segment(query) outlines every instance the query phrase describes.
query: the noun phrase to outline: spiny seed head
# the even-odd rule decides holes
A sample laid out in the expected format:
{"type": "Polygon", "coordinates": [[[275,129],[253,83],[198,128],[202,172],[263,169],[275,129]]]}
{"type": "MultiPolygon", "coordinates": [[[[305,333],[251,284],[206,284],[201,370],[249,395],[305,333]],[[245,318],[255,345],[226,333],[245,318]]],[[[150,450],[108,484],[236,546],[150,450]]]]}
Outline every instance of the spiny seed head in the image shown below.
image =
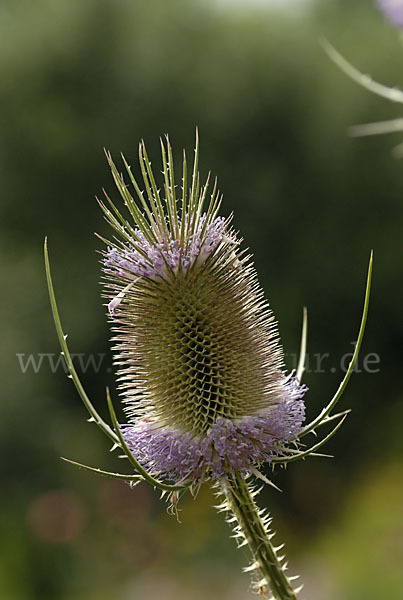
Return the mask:
{"type": "Polygon", "coordinates": [[[154,473],[163,474],[174,480],[189,478],[223,477],[237,470],[245,472],[281,453],[285,442],[296,439],[304,417],[303,395],[306,388],[283,372],[283,355],[274,318],[265,299],[249,256],[239,249],[240,240],[227,219],[217,216],[221,200],[215,184],[206,207],[208,183],[200,187],[197,169],[198,147],[197,142],[190,189],[188,194],[186,157],[183,166],[183,182],[181,198],[177,200],[171,148],[167,137],[167,149],[162,145],[163,170],[165,183],[163,195],[157,188],[144,145],[140,145],[139,157],[147,198],[145,199],[126,162],[126,169],[140,201],[135,203],[109,155],[109,160],[116,184],[134,221],[133,227],[108,199],[111,209],[101,204],[107,219],[123,240],[110,243],[104,254],[105,291],[112,321],[115,361],[129,421],[121,430],[136,458],[154,473]]]}

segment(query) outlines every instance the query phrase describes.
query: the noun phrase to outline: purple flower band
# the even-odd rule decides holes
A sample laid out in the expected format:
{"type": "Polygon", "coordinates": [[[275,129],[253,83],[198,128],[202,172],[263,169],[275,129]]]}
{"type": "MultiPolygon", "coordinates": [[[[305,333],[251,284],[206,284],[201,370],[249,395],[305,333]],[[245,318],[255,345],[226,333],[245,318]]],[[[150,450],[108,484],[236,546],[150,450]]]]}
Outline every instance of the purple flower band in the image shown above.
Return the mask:
{"type": "Polygon", "coordinates": [[[262,463],[271,461],[274,457],[282,454],[282,444],[297,439],[305,414],[305,408],[302,398],[307,390],[306,386],[299,384],[297,377],[288,377],[285,385],[286,399],[279,403],[260,413],[235,420],[220,418],[212,425],[206,436],[200,439],[171,427],[166,427],[145,419],[137,420],[135,424],[122,426],[123,435],[131,451],[145,468],[156,474],[163,474],[172,481],[179,481],[190,477],[195,480],[201,480],[210,476],[219,479],[238,471],[244,474],[252,472],[255,467],[262,463]]]}
{"type": "Polygon", "coordinates": [[[144,276],[156,279],[165,278],[169,267],[175,273],[181,268],[185,273],[197,260],[200,266],[224,238],[225,218],[219,217],[205,227],[206,215],[204,214],[200,219],[196,230],[188,239],[181,244],[179,239],[171,239],[152,245],[139,229],[134,230],[137,238],[129,249],[121,250],[114,248],[108,248],[104,262],[105,272],[128,278],[131,274],[137,276],[144,276]]]}

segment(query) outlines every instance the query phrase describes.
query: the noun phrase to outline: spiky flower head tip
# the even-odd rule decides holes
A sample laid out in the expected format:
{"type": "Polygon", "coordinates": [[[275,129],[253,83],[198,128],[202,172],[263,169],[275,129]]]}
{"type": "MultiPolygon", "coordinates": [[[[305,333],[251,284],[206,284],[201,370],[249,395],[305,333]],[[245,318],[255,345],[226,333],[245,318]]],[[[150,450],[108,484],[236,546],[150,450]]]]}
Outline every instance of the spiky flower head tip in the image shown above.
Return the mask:
{"type": "Polygon", "coordinates": [[[254,472],[259,465],[283,454],[286,444],[297,439],[304,417],[303,395],[306,389],[296,378],[284,372],[283,354],[274,317],[265,299],[249,256],[239,248],[241,240],[230,224],[231,218],[218,217],[221,201],[216,182],[208,195],[209,179],[201,186],[198,171],[198,138],[189,189],[186,156],[183,161],[181,194],[177,196],[171,147],[167,137],[165,146],[161,141],[164,182],[163,193],[157,186],[144,144],[139,145],[139,158],[145,192],[141,190],[127,162],[123,159],[127,173],[138,199],[133,199],[123,178],[107,154],[115,182],[134,223],[128,221],[107,197],[108,204],[100,203],[108,221],[119,235],[103,254],[105,290],[112,322],[115,361],[129,422],[120,429],[133,454],[146,469],[171,481],[196,481],[254,472]]]}

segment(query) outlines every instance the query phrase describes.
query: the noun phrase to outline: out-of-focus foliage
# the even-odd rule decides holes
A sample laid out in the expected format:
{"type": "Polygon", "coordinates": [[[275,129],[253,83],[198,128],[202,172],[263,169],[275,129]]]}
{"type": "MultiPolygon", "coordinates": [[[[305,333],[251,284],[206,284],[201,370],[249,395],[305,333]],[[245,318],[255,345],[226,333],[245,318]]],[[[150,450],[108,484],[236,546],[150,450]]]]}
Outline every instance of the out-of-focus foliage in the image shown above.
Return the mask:
{"type": "Polygon", "coordinates": [[[401,138],[350,139],[345,132],[350,125],[399,116],[399,108],[368,94],[340,73],[319,48],[318,37],[324,34],[356,67],[389,85],[403,85],[403,47],[396,31],[387,26],[370,2],[293,3],[293,9],[265,8],[264,3],[182,0],[145,2],[124,0],[51,1],[3,0],[0,9],[0,175],[2,400],[0,408],[1,526],[0,597],[9,600],[87,600],[109,598],[247,598],[248,580],[237,573],[248,559],[236,551],[226,526],[210,506],[214,500],[206,488],[196,500],[184,499],[180,526],[148,487],[130,488],[74,470],[59,460],[60,455],[108,468],[129,468],[108,453],[107,441],[85,419],[85,413],[59,365],[53,374],[49,360],[57,361],[58,348],[47,297],[42,254],[43,237],[48,234],[55,286],[72,352],[101,357],[101,369],[86,368],[82,379],[102,412],[105,384],[114,387],[105,314],[99,295],[97,253],[102,246],[92,232],[108,233],[93,196],[114,189],[102,151],[104,145],[117,157],[121,150],[136,169],[137,141],[144,136],[154,162],[159,160],[158,136],[168,131],[179,159],[181,148],[193,149],[195,125],[200,129],[202,175],[212,168],[224,193],[224,214],[234,211],[234,221],[254,254],[259,274],[278,320],[287,354],[297,352],[302,304],[310,310],[307,412],[313,416],[334,391],[341,377],[340,358],[350,351],[357,332],[370,247],[375,249],[373,296],[359,368],[342,402],[354,411],[328,449],[336,457],[296,464],[274,477],[285,493],[263,492],[260,502],[272,506],[280,541],[287,540],[290,564],[299,566],[311,598],[397,598],[403,582],[398,566],[403,560],[401,503],[402,415],[400,369],[402,345],[401,299],[402,295],[403,163],[392,159],[390,150],[401,138]],[[380,365],[371,363],[372,374],[362,367],[369,353],[380,355],[380,365]],[[31,354],[39,368],[22,369],[31,354]],[[318,370],[317,355],[325,355],[318,370]]]}

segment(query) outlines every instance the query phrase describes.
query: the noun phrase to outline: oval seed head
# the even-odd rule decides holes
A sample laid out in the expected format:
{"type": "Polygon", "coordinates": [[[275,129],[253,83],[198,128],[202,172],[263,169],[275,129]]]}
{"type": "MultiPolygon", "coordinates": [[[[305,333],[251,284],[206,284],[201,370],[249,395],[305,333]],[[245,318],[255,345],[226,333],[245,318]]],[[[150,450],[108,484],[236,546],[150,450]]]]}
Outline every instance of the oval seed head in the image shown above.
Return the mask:
{"type": "Polygon", "coordinates": [[[123,240],[109,245],[104,253],[105,290],[112,321],[115,361],[129,422],[121,429],[135,457],[152,472],[176,481],[187,479],[202,480],[209,477],[225,477],[236,472],[256,472],[256,466],[282,453],[285,443],[296,439],[304,418],[303,396],[306,388],[290,375],[286,376],[276,322],[265,299],[249,256],[239,249],[240,241],[227,219],[217,216],[220,205],[220,196],[215,185],[206,204],[208,182],[200,188],[197,169],[198,147],[197,142],[190,190],[187,194],[187,165],[184,157],[182,195],[177,200],[171,148],[167,137],[167,151],[162,144],[163,169],[165,182],[163,195],[157,188],[144,145],[140,145],[139,157],[147,198],[145,199],[126,161],[125,167],[138,196],[137,204],[132,198],[124,181],[108,154],[114,179],[134,222],[128,222],[108,199],[111,209],[101,204],[107,219],[123,240]]]}

